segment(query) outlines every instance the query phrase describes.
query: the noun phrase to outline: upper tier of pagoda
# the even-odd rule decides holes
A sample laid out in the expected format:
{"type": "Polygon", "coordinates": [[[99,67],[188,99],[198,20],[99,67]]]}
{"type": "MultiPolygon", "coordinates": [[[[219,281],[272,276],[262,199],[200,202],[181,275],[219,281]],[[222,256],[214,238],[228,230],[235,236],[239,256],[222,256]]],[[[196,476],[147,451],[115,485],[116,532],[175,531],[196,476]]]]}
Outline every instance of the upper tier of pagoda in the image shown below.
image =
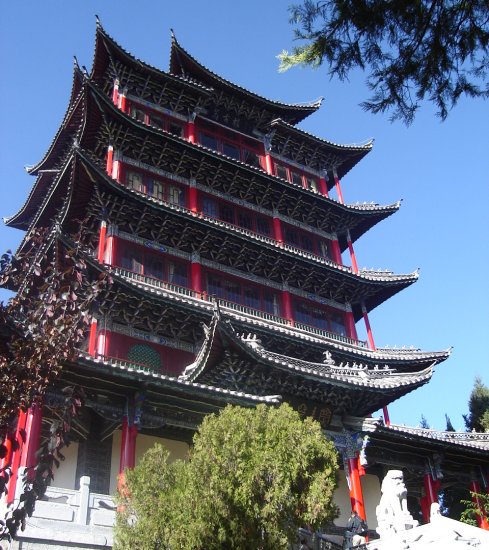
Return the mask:
{"type": "Polygon", "coordinates": [[[417,280],[417,274],[398,275],[388,272],[363,271],[354,274],[349,267],[339,265],[327,259],[308,254],[252,234],[202,216],[196,216],[186,208],[154,200],[121,185],[106,174],[94,160],[92,155],[79,146],[86,145],[84,137],[67,158],[63,167],[45,194],[32,223],[38,226],[49,227],[56,219],[70,231],[74,229],[73,221],[93,217],[92,223],[95,227],[101,218],[106,217],[118,226],[136,234],[141,238],[159,242],[188,255],[198,251],[204,260],[215,261],[215,251],[220,253],[222,268],[238,270],[245,277],[264,277],[279,284],[287,283],[292,287],[332,300],[340,304],[351,303],[356,320],[361,317],[361,302],[370,310],[417,280]],[[137,219],[137,228],[133,225],[137,219]]]}
{"type": "MultiPolygon", "coordinates": [[[[319,138],[292,125],[281,119],[276,119],[271,122],[268,138],[269,148],[272,154],[291,160],[296,163],[317,171],[324,171],[335,170],[338,176],[342,177],[358,163],[373,148],[373,140],[368,140],[365,144],[355,145],[343,145],[319,138]]],[[[327,185],[330,190],[334,185],[334,175],[330,174],[327,185]]]]}
{"type": "Polygon", "coordinates": [[[271,118],[279,117],[291,124],[296,124],[315,111],[321,106],[322,98],[312,102],[297,104],[289,104],[264,98],[242,87],[227,80],[213,72],[198,61],[185,50],[177,41],[173,32],[172,37],[170,61],[170,73],[201,83],[214,90],[214,104],[212,112],[217,121],[223,117],[229,118],[225,122],[233,121],[236,126],[248,126],[250,121],[254,121],[258,130],[266,131],[271,118]],[[258,107],[261,111],[258,116],[252,112],[258,107]],[[223,113],[223,106],[227,112],[223,113]],[[275,112],[277,117],[272,117],[275,112]]]}
{"type": "MultiPolygon", "coordinates": [[[[312,229],[340,235],[348,230],[353,242],[377,223],[397,211],[400,203],[384,206],[376,204],[345,205],[276,176],[268,174],[260,168],[251,166],[157,128],[147,126],[117,109],[109,99],[75,67],[73,90],[70,105],[55,138],[42,161],[30,169],[30,173],[39,176],[22,209],[7,221],[10,226],[27,229],[73,144],[80,143],[98,155],[102,165],[109,141],[118,150],[123,151],[129,163],[136,163],[149,169],[168,171],[168,167],[175,166],[174,173],[190,182],[195,180],[197,187],[217,193],[223,193],[242,202],[244,195],[250,208],[261,208],[267,210],[271,216],[274,210],[280,215],[312,229]]],[[[339,243],[343,250],[347,242],[343,238],[339,243]]]]}
{"type": "MultiPolygon", "coordinates": [[[[136,58],[126,51],[112,39],[98,23],[97,28],[95,52],[91,78],[109,96],[115,81],[133,97],[145,103],[188,117],[198,114],[208,117],[228,127],[234,128],[249,134],[267,135],[272,139],[277,130],[275,120],[280,119],[285,125],[293,126],[318,109],[321,102],[317,101],[305,104],[288,104],[264,98],[224,79],[202,65],[183,49],[172,35],[170,74],[155,68],[136,58]]],[[[372,147],[371,141],[361,146],[340,145],[309,136],[309,147],[305,136],[301,154],[306,166],[320,170],[335,169],[342,178],[372,147]],[[315,154],[320,140],[322,153],[315,154]],[[317,161],[328,161],[322,165],[317,161]]],[[[278,132],[274,147],[277,152],[284,148],[278,132]]]]}

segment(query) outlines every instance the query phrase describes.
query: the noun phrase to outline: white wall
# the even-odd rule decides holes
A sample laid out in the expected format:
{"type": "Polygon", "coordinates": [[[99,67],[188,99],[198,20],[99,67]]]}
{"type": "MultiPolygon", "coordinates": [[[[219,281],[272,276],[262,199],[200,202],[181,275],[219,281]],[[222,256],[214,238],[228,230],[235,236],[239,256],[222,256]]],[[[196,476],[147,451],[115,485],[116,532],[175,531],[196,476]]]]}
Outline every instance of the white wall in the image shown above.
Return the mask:
{"type": "Polygon", "coordinates": [[[61,450],[61,453],[65,456],[65,460],[60,462],[60,468],[54,470],[54,480],[52,483],[53,486],[66,489],[74,490],[76,486],[76,473],[78,450],[78,442],[73,442],[68,446],[61,450]]]}
{"type": "MultiPolygon", "coordinates": [[[[136,441],[136,464],[138,463],[143,454],[157,443],[164,445],[170,452],[170,460],[173,461],[177,459],[186,459],[189,447],[186,443],[168,439],[155,437],[142,434],[138,434],[136,441]]],[[[117,430],[113,435],[112,452],[111,464],[110,483],[109,493],[113,496],[116,492],[117,486],[117,479],[119,472],[121,435],[121,431],[117,430]]]]}
{"type": "MultiPolygon", "coordinates": [[[[380,489],[380,482],[377,476],[368,474],[360,478],[361,482],[365,505],[367,523],[369,528],[374,530],[377,526],[376,511],[376,507],[379,503],[381,494],[380,489]]],[[[340,509],[340,516],[333,522],[338,526],[345,526],[351,514],[351,507],[349,491],[344,470],[339,470],[339,484],[334,496],[334,501],[340,509]]]]}

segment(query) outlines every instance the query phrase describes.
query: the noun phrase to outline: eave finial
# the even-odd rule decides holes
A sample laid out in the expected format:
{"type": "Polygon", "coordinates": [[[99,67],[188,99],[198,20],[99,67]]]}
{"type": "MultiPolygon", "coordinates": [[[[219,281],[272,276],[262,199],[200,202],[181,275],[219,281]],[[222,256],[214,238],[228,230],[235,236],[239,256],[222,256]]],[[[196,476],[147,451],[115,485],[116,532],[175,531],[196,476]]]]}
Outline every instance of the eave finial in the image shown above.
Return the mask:
{"type": "Polygon", "coordinates": [[[77,57],[75,56],[73,56],[74,68],[78,70],[80,69],[80,68],[77,57]]]}
{"type": "Polygon", "coordinates": [[[100,29],[103,29],[103,27],[100,20],[99,16],[96,13],[95,17],[96,21],[96,27],[100,29]]]}

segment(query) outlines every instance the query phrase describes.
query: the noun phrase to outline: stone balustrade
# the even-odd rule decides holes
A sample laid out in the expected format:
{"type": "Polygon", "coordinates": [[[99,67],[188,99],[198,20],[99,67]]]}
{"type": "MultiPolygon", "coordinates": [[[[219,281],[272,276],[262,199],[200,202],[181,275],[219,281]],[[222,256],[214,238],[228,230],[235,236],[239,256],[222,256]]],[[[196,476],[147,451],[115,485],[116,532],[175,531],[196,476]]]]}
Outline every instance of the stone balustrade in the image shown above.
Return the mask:
{"type": "MultiPolygon", "coordinates": [[[[112,496],[90,493],[90,479],[87,475],[80,478],[80,490],[72,490],[54,487],[49,487],[43,499],[37,502],[33,516],[28,518],[25,530],[19,532],[17,541],[12,545],[15,550],[59,550],[67,548],[92,549],[111,548],[113,541],[113,526],[115,522],[115,506],[112,496]]],[[[19,483],[20,489],[23,484],[19,483]]]]}

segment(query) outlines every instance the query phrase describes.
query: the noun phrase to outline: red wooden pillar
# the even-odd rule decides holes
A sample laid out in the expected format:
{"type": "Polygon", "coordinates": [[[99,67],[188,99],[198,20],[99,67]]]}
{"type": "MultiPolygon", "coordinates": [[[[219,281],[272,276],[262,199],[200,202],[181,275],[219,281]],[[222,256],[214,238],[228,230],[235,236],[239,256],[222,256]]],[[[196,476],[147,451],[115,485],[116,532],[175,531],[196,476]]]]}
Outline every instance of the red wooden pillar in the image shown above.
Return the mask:
{"type": "Polygon", "coordinates": [[[104,263],[104,259],[106,240],[107,225],[105,220],[102,220],[100,225],[99,236],[98,253],[97,258],[100,263],[104,263]]]}
{"type": "Polygon", "coordinates": [[[265,152],[265,167],[267,174],[273,175],[274,172],[273,167],[273,162],[271,156],[269,152],[265,152]]]}
{"type": "Polygon", "coordinates": [[[132,469],[135,467],[136,445],[137,440],[138,428],[136,425],[132,424],[128,430],[128,436],[126,439],[127,450],[126,451],[126,468],[132,469]]]}
{"type": "Polygon", "coordinates": [[[124,479],[124,472],[126,461],[126,455],[125,457],[126,449],[126,440],[128,432],[128,422],[127,415],[124,415],[122,421],[121,437],[120,456],[119,472],[118,481],[118,490],[120,493],[125,484],[124,479]]]}
{"type": "Polygon", "coordinates": [[[128,419],[127,415],[124,415],[122,423],[122,430],[120,454],[119,479],[118,480],[118,490],[121,491],[124,486],[124,473],[125,469],[132,469],[135,465],[135,457],[136,443],[138,430],[135,424],[130,425],[128,419]]]}
{"type": "Polygon", "coordinates": [[[196,255],[193,255],[191,265],[191,284],[192,290],[198,293],[202,293],[202,267],[200,262],[200,258],[196,255]]]}
{"type": "Polygon", "coordinates": [[[115,238],[114,238],[109,229],[109,233],[106,238],[105,251],[103,261],[106,264],[110,266],[114,265],[114,252],[115,238]]]}
{"type": "Polygon", "coordinates": [[[323,195],[326,197],[330,196],[328,195],[328,191],[327,184],[325,177],[320,177],[319,182],[319,189],[322,195],[323,195]]]}
{"type": "Polygon", "coordinates": [[[441,483],[437,480],[433,480],[431,473],[428,469],[424,476],[424,490],[425,494],[421,501],[421,505],[424,523],[429,523],[431,515],[431,505],[436,502],[438,502],[438,491],[441,483]]]}
{"type": "Polygon", "coordinates": [[[108,175],[112,177],[113,171],[113,153],[114,153],[112,144],[108,146],[106,161],[106,171],[108,175]]]}
{"type": "Polygon", "coordinates": [[[282,244],[284,243],[282,228],[280,219],[275,215],[274,214],[273,221],[273,231],[274,239],[278,242],[282,244]]]}
{"type": "Polygon", "coordinates": [[[348,458],[348,464],[350,480],[350,498],[352,509],[356,511],[363,520],[366,520],[365,507],[362,487],[361,484],[359,468],[358,457],[348,458]]]}
{"type": "Polygon", "coordinates": [[[341,252],[339,244],[338,239],[333,239],[331,240],[332,250],[332,258],[334,262],[340,265],[342,265],[342,261],[341,252]]]}
{"type": "Polygon", "coordinates": [[[88,347],[88,352],[91,357],[95,356],[96,345],[97,333],[97,326],[98,322],[96,318],[92,317],[90,328],[88,347]]]}
{"type": "Polygon", "coordinates": [[[126,113],[127,109],[127,100],[126,98],[127,90],[125,87],[122,92],[118,94],[118,105],[121,110],[125,113],[126,113]]]}
{"type": "Polygon", "coordinates": [[[470,491],[473,493],[477,493],[472,495],[472,500],[478,509],[481,513],[481,515],[477,514],[477,523],[479,527],[485,530],[489,530],[489,523],[487,518],[484,513],[484,508],[483,504],[478,496],[482,492],[478,481],[474,479],[470,483],[470,491]]]}
{"type": "Polygon", "coordinates": [[[36,454],[39,450],[42,425],[42,404],[35,403],[28,410],[25,429],[26,433],[26,439],[22,449],[20,464],[20,466],[31,469],[28,474],[29,479],[33,479],[34,470],[33,469],[37,463],[37,459],[36,454]]]}
{"type": "Polygon", "coordinates": [[[352,268],[354,273],[358,273],[359,272],[358,265],[356,259],[355,253],[353,247],[351,236],[349,231],[347,231],[347,239],[348,247],[350,254],[352,264],[352,268]]]}
{"type": "Polygon", "coordinates": [[[187,123],[186,128],[187,138],[190,143],[196,143],[195,132],[195,119],[196,115],[194,112],[190,117],[187,123]]]}
{"type": "Polygon", "coordinates": [[[341,188],[339,179],[335,168],[333,171],[335,185],[338,197],[338,202],[339,200],[340,204],[344,204],[344,201],[341,188]]]}
{"type": "Polygon", "coordinates": [[[353,313],[352,311],[347,311],[346,314],[347,332],[349,337],[353,339],[358,340],[358,337],[354,318],[353,313]]]}
{"type": "Polygon", "coordinates": [[[114,151],[112,158],[112,172],[111,177],[119,183],[121,183],[121,166],[120,155],[118,151],[114,151]]]}
{"type": "Polygon", "coordinates": [[[195,184],[191,184],[189,188],[189,208],[193,213],[197,213],[199,211],[198,206],[198,192],[196,187],[195,184]]]}
{"type": "Polygon", "coordinates": [[[371,328],[369,321],[368,314],[366,307],[362,303],[362,313],[364,320],[367,332],[368,340],[370,349],[372,350],[376,350],[376,348],[371,328]]]}
{"type": "Polygon", "coordinates": [[[295,324],[294,323],[294,319],[293,312],[291,295],[289,290],[285,289],[282,292],[282,314],[284,318],[290,321],[291,325],[295,324]]]}
{"type": "Polygon", "coordinates": [[[15,496],[16,485],[18,481],[18,470],[20,465],[23,445],[23,435],[25,435],[25,430],[27,419],[27,413],[21,410],[19,413],[18,422],[13,441],[14,445],[10,463],[11,475],[8,485],[7,498],[7,504],[13,503],[15,496]]]}
{"type": "Polygon", "coordinates": [[[120,84],[118,79],[115,79],[114,82],[113,90],[112,95],[112,100],[114,105],[118,106],[119,100],[119,86],[120,84]]]}
{"type": "Polygon", "coordinates": [[[108,355],[107,351],[108,347],[108,342],[109,340],[107,331],[104,329],[99,332],[97,339],[96,350],[97,355],[103,357],[108,355]]]}

